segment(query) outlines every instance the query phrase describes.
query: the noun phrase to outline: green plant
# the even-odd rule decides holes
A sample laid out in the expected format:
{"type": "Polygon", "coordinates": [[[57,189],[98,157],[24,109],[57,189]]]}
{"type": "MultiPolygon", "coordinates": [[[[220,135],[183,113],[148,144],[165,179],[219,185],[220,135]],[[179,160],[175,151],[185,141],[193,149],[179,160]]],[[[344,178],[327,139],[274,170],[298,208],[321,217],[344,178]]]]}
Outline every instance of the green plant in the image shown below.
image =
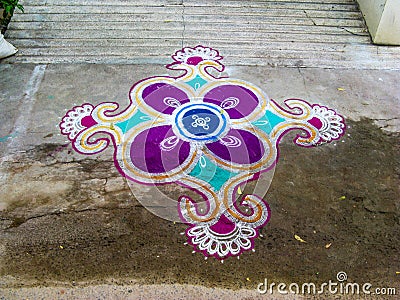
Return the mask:
{"type": "Polygon", "coordinates": [[[0,7],[3,11],[2,16],[0,16],[0,21],[1,33],[4,34],[7,29],[8,25],[12,18],[14,13],[15,9],[19,9],[22,12],[24,12],[24,8],[20,3],[19,5],[19,0],[0,0],[0,7]]]}

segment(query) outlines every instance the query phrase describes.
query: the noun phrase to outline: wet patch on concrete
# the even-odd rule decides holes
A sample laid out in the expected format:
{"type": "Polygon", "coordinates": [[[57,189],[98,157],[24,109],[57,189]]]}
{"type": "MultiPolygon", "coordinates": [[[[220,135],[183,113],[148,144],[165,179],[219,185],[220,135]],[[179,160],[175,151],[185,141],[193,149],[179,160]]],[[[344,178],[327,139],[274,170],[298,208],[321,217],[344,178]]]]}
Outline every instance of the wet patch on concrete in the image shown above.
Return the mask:
{"type": "Polygon", "coordinates": [[[253,289],[266,278],[276,282],[324,282],[335,279],[338,271],[346,271],[351,282],[379,284],[386,286],[398,284],[400,242],[399,185],[399,135],[384,133],[369,120],[349,122],[348,136],[341,142],[310,149],[302,149],[292,144],[288,136],[281,145],[281,160],[278,164],[267,198],[272,210],[271,222],[260,232],[264,235],[256,240],[255,253],[241,255],[240,260],[229,259],[222,263],[214,259],[205,260],[201,254],[192,254],[191,248],[183,245],[186,240],[180,233],[184,231],[185,225],[163,220],[151,214],[132,197],[128,186],[114,168],[112,161],[99,160],[95,157],[82,159],[69,154],[67,147],[50,156],[60,145],[43,144],[3,164],[3,170],[7,175],[2,184],[4,209],[0,212],[1,276],[0,286],[67,285],[109,282],[112,277],[114,283],[188,283],[214,287],[245,288],[253,289]],[[301,237],[306,243],[296,240],[294,235],[301,237]],[[111,180],[120,184],[106,184],[111,180]]]}

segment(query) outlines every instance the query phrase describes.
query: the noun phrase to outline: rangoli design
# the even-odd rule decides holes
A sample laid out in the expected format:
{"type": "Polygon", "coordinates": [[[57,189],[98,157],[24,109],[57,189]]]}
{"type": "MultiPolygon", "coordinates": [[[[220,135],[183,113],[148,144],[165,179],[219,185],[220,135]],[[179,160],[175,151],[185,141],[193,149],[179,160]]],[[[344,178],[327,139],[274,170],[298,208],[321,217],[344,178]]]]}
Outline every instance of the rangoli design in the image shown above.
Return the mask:
{"type": "Polygon", "coordinates": [[[187,241],[197,252],[202,252],[206,257],[213,256],[222,260],[231,256],[238,256],[245,251],[252,250],[260,228],[266,225],[270,217],[270,209],[266,201],[255,194],[242,193],[246,183],[259,180],[260,176],[274,167],[279,155],[278,145],[281,138],[288,132],[295,129],[300,130],[293,143],[303,147],[312,147],[337,140],[344,134],[345,126],[344,119],[333,110],[318,104],[311,105],[302,99],[286,99],[283,106],[272,100],[258,87],[245,81],[220,76],[224,69],[219,52],[209,47],[197,46],[193,48],[186,47],[172,55],[174,62],[166,68],[183,72],[179,77],[157,76],[144,79],[134,84],[130,91],[130,104],[122,112],[116,113],[119,108],[119,103],[107,102],[94,106],[88,103],[75,107],[66,113],[60,124],[61,131],[71,142],[74,150],[82,154],[93,154],[101,152],[112,144],[114,152],[114,162],[119,172],[129,180],[149,185],[175,183],[194,191],[205,204],[204,209],[200,209],[200,202],[186,195],[182,195],[177,199],[179,216],[188,226],[186,231],[187,241]]]}

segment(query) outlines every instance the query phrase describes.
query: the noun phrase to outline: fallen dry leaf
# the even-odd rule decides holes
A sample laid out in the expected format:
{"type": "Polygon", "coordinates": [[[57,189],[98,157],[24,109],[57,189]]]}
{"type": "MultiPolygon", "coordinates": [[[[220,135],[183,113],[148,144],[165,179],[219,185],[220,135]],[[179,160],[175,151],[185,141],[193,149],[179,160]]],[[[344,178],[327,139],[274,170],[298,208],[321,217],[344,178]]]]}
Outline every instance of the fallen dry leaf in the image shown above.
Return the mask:
{"type": "Polygon", "coordinates": [[[307,242],[300,237],[301,236],[295,235],[294,235],[295,239],[303,243],[305,243],[307,242]]]}
{"type": "Polygon", "coordinates": [[[241,195],[242,193],[242,191],[239,185],[237,192],[238,190],[238,194],[241,195]]]}

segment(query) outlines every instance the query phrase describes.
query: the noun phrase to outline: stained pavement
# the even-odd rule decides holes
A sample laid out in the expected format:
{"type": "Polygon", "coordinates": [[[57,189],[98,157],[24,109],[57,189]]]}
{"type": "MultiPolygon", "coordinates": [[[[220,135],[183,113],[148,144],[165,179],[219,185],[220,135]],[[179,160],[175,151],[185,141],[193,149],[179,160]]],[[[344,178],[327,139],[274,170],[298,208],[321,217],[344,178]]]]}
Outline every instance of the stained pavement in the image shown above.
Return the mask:
{"type": "MultiPolygon", "coordinates": [[[[222,263],[193,253],[191,248],[184,245],[185,237],[180,234],[187,226],[166,221],[151,214],[134,199],[130,189],[114,167],[110,152],[85,157],[74,153],[59,132],[58,124],[67,109],[84,102],[116,101],[123,106],[128,104],[128,92],[133,83],[145,77],[167,73],[162,63],[169,60],[167,53],[155,53],[158,61],[147,64],[120,64],[50,63],[43,54],[43,61],[22,62],[23,57],[4,60],[0,65],[0,182],[0,257],[0,295],[6,299],[35,298],[44,293],[50,298],[86,297],[107,299],[112,295],[121,298],[158,298],[161,294],[174,299],[179,294],[186,299],[198,299],[198,293],[204,293],[204,298],[218,297],[252,299],[258,297],[255,287],[266,278],[276,282],[326,282],[334,279],[339,271],[345,271],[352,282],[371,282],[374,286],[399,288],[400,267],[399,252],[399,120],[400,106],[399,70],[393,63],[392,71],[387,65],[398,57],[392,53],[387,61],[383,57],[380,64],[357,66],[356,51],[344,54],[347,64],[337,68],[316,68],[312,65],[292,68],[272,67],[265,64],[254,66],[254,60],[244,51],[239,62],[229,64],[229,49],[220,52],[227,57],[227,74],[254,83],[279,103],[288,98],[297,97],[334,108],[345,117],[349,127],[342,141],[310,149],[299,149],[289,136],[284,139],[281,149],[281,156],[267,197],[272,211],[271,221],[261,232],[263,236],[256,240],[256,252],[242,255],[240,259],[229,259],[222,263]],[[306,243],[295,240],[294,235],[302,236],[306,243]],[[35,287],[48,286],[46,290],[35,287]]],[[[135,193],[147,193],[143,186],[137,185],[135,193]]],[[[10,37],[18,32],[10,29],[10,37]]]]}

